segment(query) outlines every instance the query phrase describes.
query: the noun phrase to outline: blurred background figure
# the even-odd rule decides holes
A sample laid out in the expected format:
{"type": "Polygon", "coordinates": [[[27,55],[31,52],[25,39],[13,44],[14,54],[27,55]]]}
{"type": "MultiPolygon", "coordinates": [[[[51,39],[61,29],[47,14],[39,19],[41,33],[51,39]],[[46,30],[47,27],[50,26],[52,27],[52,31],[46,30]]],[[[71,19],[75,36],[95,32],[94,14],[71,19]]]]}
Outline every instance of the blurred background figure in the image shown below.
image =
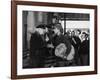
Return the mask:
{"type": "Polygon", "coordinates": [[[81,64],[83,66],[89,65],[89,35],[85,32],[83,32],[81,36],[82,40],[82,42],[79,49],[79,52],[81,64]]]}
{"type": "Polygon", "coordinates": [[[69,41],[71,37],[71,30],[70,29],[68,30],[67,31],[64,35],[68,38],[69,41]]]}
{"type": "Polygon", "coordinates": [[[81,43],[81,41],[79,37],[80,33],[79,30],[74,30],[71,32],[71,36],[70,41],[73,46],[74,46],[75,50],[75,54],[74,58],[76,66],[77,65],[79,65],[79,55],[78,51],[81,43]]]}

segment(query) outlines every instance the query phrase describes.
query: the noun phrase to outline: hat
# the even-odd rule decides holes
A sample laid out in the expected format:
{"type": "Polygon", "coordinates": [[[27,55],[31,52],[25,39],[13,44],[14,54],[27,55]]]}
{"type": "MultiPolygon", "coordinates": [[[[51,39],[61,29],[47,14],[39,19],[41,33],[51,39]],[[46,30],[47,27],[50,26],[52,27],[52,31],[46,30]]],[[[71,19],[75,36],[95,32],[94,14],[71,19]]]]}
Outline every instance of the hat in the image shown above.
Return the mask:
{"type": "Polygon", "coordinates": [[[39,25],[35,28],[40,28],[45,29],[46,27],[46,25],[45,24],[41,24],[39,25]]]}

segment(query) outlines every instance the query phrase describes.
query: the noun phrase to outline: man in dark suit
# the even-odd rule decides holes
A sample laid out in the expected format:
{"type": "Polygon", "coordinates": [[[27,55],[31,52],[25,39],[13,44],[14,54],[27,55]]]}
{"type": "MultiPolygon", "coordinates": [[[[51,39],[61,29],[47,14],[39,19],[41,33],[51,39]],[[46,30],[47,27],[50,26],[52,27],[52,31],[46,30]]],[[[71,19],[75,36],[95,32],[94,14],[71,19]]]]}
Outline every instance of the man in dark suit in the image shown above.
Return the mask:
{"type": "Polygon", "coordinates": [[[73,46],[74,46],[75,50],[75,59],[74,57],[75,63],[76,65],[80,65],[79,62],[79,53],[78,52],[81,42],[80,37],[79,39],[80,31],[79,30],[75,30],[71,32],[71,36],[70,41],[73,46]]]}
{"type": "Polygon", "coordinates": [[[45,37],[46,29],[46,25],[40,25],[36,27],[36,31],[31,35],[30,44],[30,59],[31,67],[36,68],[40,68],[44,66],[44,58],[46,51],[46,44],[45,37]]]}
{"type": "Polygon", "coordinates": [[[84,32],[83,31],[81,38],[82,36],[82,42],[79,49],[79,52],[81,64],[82,66],[89,65],[89,34],[88,34],[84,32]]]}

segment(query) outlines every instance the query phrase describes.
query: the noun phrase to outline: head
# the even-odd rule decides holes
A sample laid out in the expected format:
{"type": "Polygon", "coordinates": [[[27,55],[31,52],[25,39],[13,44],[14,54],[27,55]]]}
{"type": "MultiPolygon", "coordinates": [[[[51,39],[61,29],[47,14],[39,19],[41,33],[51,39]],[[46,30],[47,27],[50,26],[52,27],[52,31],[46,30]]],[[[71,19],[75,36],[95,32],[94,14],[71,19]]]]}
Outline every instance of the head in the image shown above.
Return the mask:
{"type": "Polygon", "coordinates": [[[54,26],[54,29],[53,30],[55,34],[59,35],[63,33],[63,29],[60,23],[56,23],[54,26]]]}
{"type": "Polygon", "coordinates": [[[66,31],[68,32],[66,32],[70,38],[71,36],[71,30],[70,29],[66,31]]]}
{"type": "Polygon", "coordinates": [[[47,25],[42,24],[40,26],[39,24],[36,28],[36,30],[40,35],[44,35],[48,30],[46,26],[47,25]]]}
{"type": "Polygon", "coordinates": [[[71,34],[72,37],[75,36],[75,31],[72,31],[71,34]]]}
{"type": "Polygon", "coordinates": [[[78,38],[81,33],[81,30],[77,29],[75,31],[75,36],[78,36],[78,38]]]}
{"type": "Polygon", "coordinates": [[[83,32],[81,36],[81,37],[82,40],[86,40],[88,35],[87,34],[86,32],[83,32]]]}

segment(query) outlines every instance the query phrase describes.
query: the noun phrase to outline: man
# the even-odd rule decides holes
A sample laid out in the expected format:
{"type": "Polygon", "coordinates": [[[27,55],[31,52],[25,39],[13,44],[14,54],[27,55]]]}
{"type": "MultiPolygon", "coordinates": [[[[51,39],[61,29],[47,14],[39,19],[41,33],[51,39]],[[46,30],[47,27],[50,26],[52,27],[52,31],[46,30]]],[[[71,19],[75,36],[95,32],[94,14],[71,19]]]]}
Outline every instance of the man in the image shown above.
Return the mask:
{"type": "Polygon", "coordinates": [[[80,30],[74,30],[76,31],[72,31],[71,35],[72,33],[72,43],[76,50],[77,48],[77,51],[81,43],[81,41],[79,37],[80,33],[81,34],[80,30]]]}
{"type": "Polygon", "coordinates": [[[59,63],[55,66],[60,66],[69,65],[67,64],[62,64],[64,63],[63,61],[60,65],[59,62],[60,64],[59,60],[65,60],[66,63],[68,59],[68,61],[69,61],[73,59],[74,57],[74,49],[71,48],[73,48],[68,40],[63,34],[63,29],[60,23],[58,23],[54,25],[54,29],[53,30],[55,35],[53,39],[53,43],[55,51],[54,49],[55,56],[57,57],[57,63],[59,63]]]}
{"type": "Polygon", "coordinates": [[[80,65],[79,59],[79,55],[78,51],[81,43],[81,41],[79,37],[80,33],[81,34],[80,30],[77,29],[77,30],[71,32],[71,39],[70,40],[72,45],[74,46],[75,50],[75,59],[74,57],[75,63],[76,65],[80,65]]]}
{"type": "Polygon", "coordinates": [[[79,52],[81,64],[82,66],[87,65],[89,65],[89,34],[88,34],[85,32],[83,32],[81,36],[82,40],[82,42],[79,49],[79,52]]]}
{"type": "Polygon", "coordinates": [[[35,32],[31,35],[30,44],[30,59],[31,67],[35,68],[39,68],[44,66],[44,58],[46,51],[46,47],[45,34],[47,30],[46,27],[46,25],[41,24],[43,25],[38,25],[36,28],[35,32]]]}

